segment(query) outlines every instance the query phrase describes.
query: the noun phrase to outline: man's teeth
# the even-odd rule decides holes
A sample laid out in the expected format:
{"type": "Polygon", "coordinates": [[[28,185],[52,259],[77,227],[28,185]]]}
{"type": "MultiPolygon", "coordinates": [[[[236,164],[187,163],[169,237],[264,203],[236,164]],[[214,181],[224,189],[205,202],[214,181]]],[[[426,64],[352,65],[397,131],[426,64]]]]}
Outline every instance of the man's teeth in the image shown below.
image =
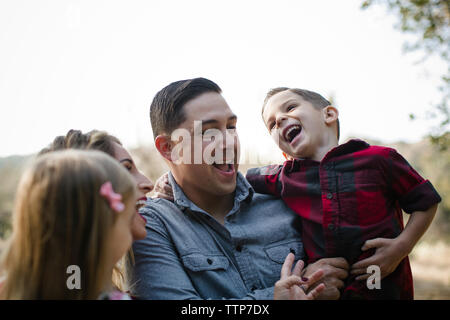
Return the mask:
{"type": "Polygon", "coordinates": [[[214,166],[220,170],[223,171],[229,171],[233,168],[231,168],[231,164],[225,164],[227,163],[222,164],[218,164],[214,163],[214,166]]]}

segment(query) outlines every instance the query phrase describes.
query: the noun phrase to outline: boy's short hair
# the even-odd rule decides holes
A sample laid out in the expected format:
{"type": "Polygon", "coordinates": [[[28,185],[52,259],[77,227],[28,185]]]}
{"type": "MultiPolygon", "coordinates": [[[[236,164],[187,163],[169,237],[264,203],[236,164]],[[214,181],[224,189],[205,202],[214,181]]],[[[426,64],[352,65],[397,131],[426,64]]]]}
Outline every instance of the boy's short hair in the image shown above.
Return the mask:
{"type": "Polygon", "coordinates": [[[170,134],[185,120],[185,115],[183,111],[183,106],[189,101],[199,96],[204,93],[211,92],[222,93],[221,88],[214,82],[205,78],[193,78],[195,79],[180,80],[172,83],[160,90],[155,96],[150,107],[150,120],[154,138],[163,133],[170,134]]]}
{"type": "MultiPolygon", "coordinates": [[[[286,91],[290,91],[302,97],[306,101],[310,102],[316,109],[320,110],[332,104],[321,95],[315,92],[303,89],[283,87],[278,87],[270,90],[266,95],[263,105],[261,114],[263,114],[266,105],[269,99],[275,95],[281,92],[286,91]]],[[[340,135],[340,131],[339,118],[337,121],[337,138],[339,141],[340,135]]]]}

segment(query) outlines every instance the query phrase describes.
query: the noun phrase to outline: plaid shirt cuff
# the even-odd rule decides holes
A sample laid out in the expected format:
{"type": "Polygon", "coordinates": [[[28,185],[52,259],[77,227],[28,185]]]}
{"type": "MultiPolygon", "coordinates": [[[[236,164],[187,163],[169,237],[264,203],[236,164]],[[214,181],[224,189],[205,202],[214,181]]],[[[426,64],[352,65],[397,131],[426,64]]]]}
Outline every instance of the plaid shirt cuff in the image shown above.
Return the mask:
{"type": "Polygon", "coordinates": [[[424,211],[428,209],[433,205],[440,202],[442,199],[429,180],[427,180],[417,186],[410,191],[399,200],[399,203],[402,209],[407,213],[411,213],[417,211],[424,211]]]}

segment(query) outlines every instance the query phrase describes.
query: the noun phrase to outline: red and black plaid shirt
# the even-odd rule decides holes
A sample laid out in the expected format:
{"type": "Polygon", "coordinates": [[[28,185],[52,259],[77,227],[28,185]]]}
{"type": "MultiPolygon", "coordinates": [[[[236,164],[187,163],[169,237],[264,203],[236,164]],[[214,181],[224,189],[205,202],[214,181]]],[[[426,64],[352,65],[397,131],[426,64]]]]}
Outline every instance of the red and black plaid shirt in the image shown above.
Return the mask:
{"type": "MultiPolygon", "coordinates": [[[[392,148],[372,146],[361,140],[351,140],[329,151],[321,162],[305,159],[288,160],[281,166],[277,165],[248,170],[247,178],[257,192],[273,194],[282,198],[289,207],[302,217],[302,239],[309,263],[328,257],[345,257],[350,265],[373,255],[375,249],[362,252],[361,248],[366,240],[377,238],[396,238],[403,229],[402,208],[405,212],[424,211],[442,200],[430,182],[422,178],[408,163],[405,159],[392,148]]],[[[386,299],[413,299],[412,275],[408,258],[404,258],[395,271],[381,281],[381,289],[369,290],[365,281],[356,281],[355,276],[349,275],[341,298],[386,299]]]]}

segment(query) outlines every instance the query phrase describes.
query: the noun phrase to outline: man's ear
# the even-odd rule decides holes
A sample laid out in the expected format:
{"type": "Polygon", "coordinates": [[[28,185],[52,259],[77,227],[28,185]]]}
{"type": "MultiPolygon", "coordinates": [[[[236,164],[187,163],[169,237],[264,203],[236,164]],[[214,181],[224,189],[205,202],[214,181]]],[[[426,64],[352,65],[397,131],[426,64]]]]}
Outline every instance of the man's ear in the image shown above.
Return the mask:
{"type": "Polygon", "coordinates": [[[155,140],[155,144],[156,148],[161,155],[166,159],[170,161],[172,161],[172,153],[173,145],[170,137],[166,135],[158,135],[155,140]]]}
{"type": "Polygon", "coordinates": [[[331,105],[328,106],[322,109],[325,123],[328,125],[330,125],[334,123],[338,120],[339,113],[337,109],[331,105]]]}

